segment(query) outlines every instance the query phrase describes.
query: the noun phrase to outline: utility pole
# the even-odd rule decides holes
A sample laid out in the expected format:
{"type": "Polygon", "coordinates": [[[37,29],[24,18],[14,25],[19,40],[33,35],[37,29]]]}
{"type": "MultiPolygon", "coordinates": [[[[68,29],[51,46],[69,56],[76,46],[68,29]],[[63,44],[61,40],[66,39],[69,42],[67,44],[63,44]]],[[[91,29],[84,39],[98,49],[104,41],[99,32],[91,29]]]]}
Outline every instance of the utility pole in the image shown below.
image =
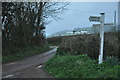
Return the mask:
{"type": "Polygon", "coordinates": [[[114,31],[118,30],[117,29],[116,20],[116,10],[114,13],[114,31]]]}
{"type": "Polygon", "coordinates": [[[114,23],[116,26],[116,10],[114,13],[114,23]]]}
{"type": "Polygon", "coordinates": [[[104,23],[105,17],[105,13],[100,13],[101,15],[101,19],[100,24],[101,22],[100,26],[101,24],[100,29],[100,40],[101,38],[100,45],[100,49],[99,60],[99,64],[101,64],[103,60],[103,55],[104,43],[104,23]]]}
{"type": "Polygon", "coordinates": [[[118,3],[118,13],[117,11],[118,15],[118,22],[117,20],[118,24],[117,29],[119,30],[116,30],[120,32],[120,0],[118,3]]]}

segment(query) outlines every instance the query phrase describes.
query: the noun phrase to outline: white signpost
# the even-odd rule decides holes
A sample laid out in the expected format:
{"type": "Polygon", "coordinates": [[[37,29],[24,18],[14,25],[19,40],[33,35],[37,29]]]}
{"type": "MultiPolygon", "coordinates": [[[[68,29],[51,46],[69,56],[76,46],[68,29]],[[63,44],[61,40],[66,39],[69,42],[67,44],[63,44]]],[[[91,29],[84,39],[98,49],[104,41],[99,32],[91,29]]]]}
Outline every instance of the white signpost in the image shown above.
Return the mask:
{"type": "Polygon", "coordinates": [[[94,16],[90,16],[89,19],[91,22],[100,22],[100,18],[102,17],[94,16]]]}
{"type": "Polygon", "coordinates": [[[101,15],[101,17],[94,16],[90,16],[89,20],[92,22],[100,22],[101,23],[100,26],[100,37],[101,41],[100,46],[100,52],[98,60],[99,60],[99,64],[101,64],[103,59],[103,49],[104,45],[103,47],[104,43],[104,23],[105,17],[105,13],[100,13],[101,15]]]}

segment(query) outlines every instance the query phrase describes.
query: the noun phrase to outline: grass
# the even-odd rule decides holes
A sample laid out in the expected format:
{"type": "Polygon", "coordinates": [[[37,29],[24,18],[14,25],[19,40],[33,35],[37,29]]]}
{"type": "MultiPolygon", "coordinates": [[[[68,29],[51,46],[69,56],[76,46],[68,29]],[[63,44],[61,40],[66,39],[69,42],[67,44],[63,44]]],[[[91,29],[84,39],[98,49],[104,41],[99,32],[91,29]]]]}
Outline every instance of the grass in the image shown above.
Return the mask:
{"type": "Polygon", "coordinates": [[[97,60],[94,60],[90,58],[86,55],[85,54],[83,55],[63,55],[65,56],[61,55],[56,55],[46,63],[45,68],[46,71],[51,75],[56,78],[118,78],[118,68],[120,68],[120,65],[111,65],[106,63],[100,64],[98,64],[97,60]]]}
{"type": "Polygon", "coordinates": [[[32,47],[34,46],[30,47],[27,47],[22,49],[18,52],[13,54],[5,55],[7,56],[2,56],[2,62],[5,63],[14,61],[19,60],[26,57],[31,56],[42,53],[49,50],[50,49],[48,44],[44,44],[46,45],[42,45],[38,47],[32,47]]]}

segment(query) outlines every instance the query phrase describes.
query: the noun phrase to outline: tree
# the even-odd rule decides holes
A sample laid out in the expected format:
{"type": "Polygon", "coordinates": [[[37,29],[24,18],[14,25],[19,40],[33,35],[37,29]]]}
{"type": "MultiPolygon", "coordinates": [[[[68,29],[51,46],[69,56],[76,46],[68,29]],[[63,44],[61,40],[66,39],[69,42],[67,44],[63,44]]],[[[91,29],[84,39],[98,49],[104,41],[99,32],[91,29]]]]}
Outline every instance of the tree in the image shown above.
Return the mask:
{"type": "Polygon", "coordinates": [[[58,15],[63,13],[66,9],[65,7],[69,4],[65,2],[53,2],[47,1],[49,2],[3,2],[2,5],[2,34],[3,48],[3,52],[5,51],[4,49],[11,48],[12,48],[11,46],[19,48],[24,47],[29,45],[31,46],[35,45],[33,46],[39,45],[44,42],[43,29],[45,29],[45,25],[47,25],[50,21],[59,19],[58,15]]]}

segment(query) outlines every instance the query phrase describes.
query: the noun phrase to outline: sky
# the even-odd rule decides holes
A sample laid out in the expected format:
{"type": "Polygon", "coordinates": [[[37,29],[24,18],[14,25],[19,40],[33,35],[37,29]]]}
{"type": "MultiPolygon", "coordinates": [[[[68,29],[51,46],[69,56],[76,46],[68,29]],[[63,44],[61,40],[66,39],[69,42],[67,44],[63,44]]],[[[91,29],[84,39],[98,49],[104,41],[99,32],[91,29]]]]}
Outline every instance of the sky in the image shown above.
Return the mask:
{"type": "Polygon", "coordinates": [[[61,15],[58,16],[63,19],[61,20],[55,21],[55,20],[46,26],[46,35],[49,35],[56,32],[61,31],[67,30],[71,30],[75,28],[91,27],[92,27],[92,24],[100,24],[97,22],[90,22],[89,19],[90,16],[100,16],[100,13],[103,12],[105,13],[105,23],[113,23],[114,17],[114,13],[115,11],[118,12],[118,2],[70,2],[70,3],[67,7],[68,10],[61,15]]]}

